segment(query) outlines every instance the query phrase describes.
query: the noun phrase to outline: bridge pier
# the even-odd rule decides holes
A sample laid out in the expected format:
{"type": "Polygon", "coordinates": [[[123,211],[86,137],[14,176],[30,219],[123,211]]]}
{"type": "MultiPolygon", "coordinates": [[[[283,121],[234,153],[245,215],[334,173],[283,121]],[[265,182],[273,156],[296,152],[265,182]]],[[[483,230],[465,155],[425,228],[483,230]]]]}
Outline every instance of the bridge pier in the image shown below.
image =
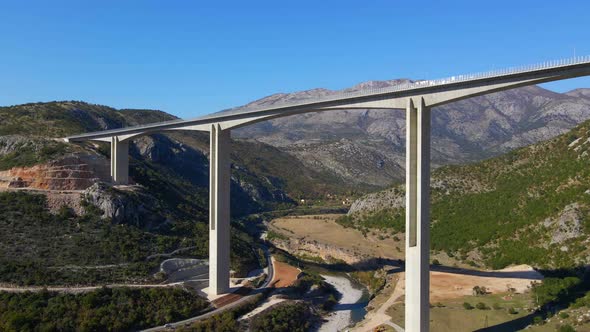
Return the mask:
{"type": "Polygon", "coordinates": [[[210,135],[210,180],[209,243],[209,286],[208,293],[211,295],[217,295],[229,292],[230,268],[230,173],[230,148],[231,150],[230,130],[222,130],[219,124],[211,124],[210,135]]]}
{"type": "Polygon", "coordinates": [[[430,109],[425,106],[424,99],[420,97],[415,99],[409,98],[406,110],[406,236],[405,285],[405,330],[413,332],[424,332],[429,330],[429,233],[430,229],[429,214],[430,160],[430,122],[431,114],[430,109]]]}
{"type": "Polygon", "coordinates": [[[111,138],[111,178],[113,183],[126,185],[129,181],[129,141],[120,141],[116,135],[111,138]]]}

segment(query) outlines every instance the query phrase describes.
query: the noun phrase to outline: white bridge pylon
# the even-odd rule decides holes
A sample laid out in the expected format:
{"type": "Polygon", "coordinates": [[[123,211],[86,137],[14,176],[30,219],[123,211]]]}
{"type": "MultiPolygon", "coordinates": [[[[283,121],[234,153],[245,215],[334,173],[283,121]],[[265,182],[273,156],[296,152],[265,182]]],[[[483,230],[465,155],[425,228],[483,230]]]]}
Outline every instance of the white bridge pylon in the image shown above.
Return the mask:
{"type": "Polygon", "coordinates": [[[305,113],[349,109],[406,109],[406,291],[405,322],[406,330],[412,332],[429,331],[429,235],[430,227],[429,210],[431,109],[437,106],[472,97],[525,86],[590,75],[590,57],[579,57],[535,65],[480,74],[454,76],[447,79],[415,82],[387,88],[345,93],[293,103],[285,103],[253,109],[242,108],[216,113],[190,120],[178,120],[77,135],[64,138],[68,142],[89,141],[103,141],[111,143],[111,174],[114,184],[128,184],[128,158],[129,141],[136,137],[171,130],[195,130],[210,132],[210,144],[209,279],[209,294],[216,295],[226,293],[229,289],[230,229],[230,171],[231,129],[275,118],[305,113]]]}

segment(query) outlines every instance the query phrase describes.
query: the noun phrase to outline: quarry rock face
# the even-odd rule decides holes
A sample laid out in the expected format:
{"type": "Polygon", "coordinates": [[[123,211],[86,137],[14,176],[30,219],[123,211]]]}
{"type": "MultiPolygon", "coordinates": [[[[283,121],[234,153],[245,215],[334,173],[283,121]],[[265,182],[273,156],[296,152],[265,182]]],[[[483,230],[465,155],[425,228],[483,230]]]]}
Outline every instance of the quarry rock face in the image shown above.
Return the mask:
{"type": "Polygon", "coordinates": [[[29,137],[18,135],[0,136],[0,160],[4,159],[4,166],[9,168],[0,171],[0,188],[23,188],[47,190],[84,190],[97,181],[104,181],[110,179],[110,165],[108,159],[97,153],[89,151],[83,151],[71,145],[67,145],[59,140],[36,137],[29,137]]]}
{"type": "Polygon", "coordinates": [[[83,190],[89,187],[94,183],[98,181],[108,181],[110,178],[110,166],[107,160],[102,156],[86,154],[80,155],[69,155],[50,162],[29,167],[15,167],[9,170],[4,171],[0,171],[0,187],[11,188],[24,188],[50,190],[83,190]]]}

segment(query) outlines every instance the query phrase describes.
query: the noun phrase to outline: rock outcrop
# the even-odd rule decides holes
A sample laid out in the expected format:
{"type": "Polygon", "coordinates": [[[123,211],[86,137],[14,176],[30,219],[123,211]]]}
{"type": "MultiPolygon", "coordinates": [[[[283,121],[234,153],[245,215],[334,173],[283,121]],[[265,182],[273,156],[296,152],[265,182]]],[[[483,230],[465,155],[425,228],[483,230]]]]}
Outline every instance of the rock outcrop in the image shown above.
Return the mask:
{"type": "Polygon", "coordinates": [[[369,213],[385,209],[402,208],[405,204],[405,191],[398,187],[394,187],[379,192],[368,194],[359,199],[355,200],[352,204],[347,215],[352,215],[365,213],[369,213]]]}
{"type": "Polygon", "coordinates": [[[583,235],[582,212],[580,211],[580,207],[578,203],[574,203],[569,205],[568,205],[554,218],[548,218],[543,221],[543,225],[551,230],[551,240],[550,244],[566,244],[567,240],[579,237],[583,235]]]}
{"type": "Polygon", "coordinates": [[[135,186],[115,187],[102,182],[94,184],[82,193],[82,198],[85,200],[86,210],[96,207],[101,211],[102,217],[111,219],[113,223],[119,224],[124,223],[146,229],[153,229],[161,226],[167,222],[163,209],[156,198],[151,195],[141,186],[135,186]]]}

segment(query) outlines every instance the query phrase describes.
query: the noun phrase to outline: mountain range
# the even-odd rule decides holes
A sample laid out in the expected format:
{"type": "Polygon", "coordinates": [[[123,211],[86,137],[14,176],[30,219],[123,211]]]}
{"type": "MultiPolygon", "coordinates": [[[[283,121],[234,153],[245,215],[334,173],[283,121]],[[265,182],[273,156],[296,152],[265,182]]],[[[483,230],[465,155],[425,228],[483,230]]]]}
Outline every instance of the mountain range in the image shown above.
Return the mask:
{"type": "MultiPolygon", "coordinates": [[[[271,120],[239,129],[233,133],[233,137],[264,142],[291,154],[311,168],[330,172],[350,183],[380,187],[385,187],[404,178],[405,111],[401,110],[343,110],[298,115],[271,120]]],[[[556,93],[537,86],[531,86],[469,99],[434,108],[432,118],[432,166],[472,162],[499,155],[513,149],[549,139],[565,132],[590,117],[590,89],[580,89],[565,93],[556,93]]],[[[272,95],[250,103],[246,107],[262,106],[284,101],[293,101],[333,94],[339,92],[325,89],[315,89],[294,93],[272,95]]],[[[362,83],[346,90],[351,91],[369,88],[382,88],[401,83],[408,80],[392,80],[388,81],[373,81],[362,83]]]]}

